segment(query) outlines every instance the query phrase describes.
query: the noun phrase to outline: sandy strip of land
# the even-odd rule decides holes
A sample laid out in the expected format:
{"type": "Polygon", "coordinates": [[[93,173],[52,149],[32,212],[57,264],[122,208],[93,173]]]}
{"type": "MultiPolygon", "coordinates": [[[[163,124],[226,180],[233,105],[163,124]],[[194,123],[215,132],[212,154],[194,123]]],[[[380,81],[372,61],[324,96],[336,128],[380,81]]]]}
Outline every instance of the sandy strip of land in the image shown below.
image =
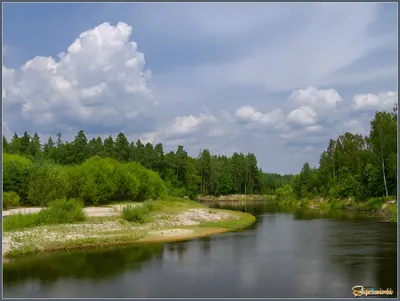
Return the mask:
{"type": "MultiPolygon", "coordinates": [[[[122,208],[127,205],[112,205],[108,207],[88,207],[84,208],[84,211],[87,216],[92,217],[97,217],[114,216],[119,215],[122,209],[122,208]]],[[[23,208],[19,208],[6,210],[3,210],[2,215],[3,217],[19,213],[24,214],[36,213],[42,210],[44,208],[38,207],[27,207],[23,208]]],[[[139,204],[133,204],[136,205],[141,205],[139,204]]]]}
{"type": "MultiPolygon", "coordinates": [[[[40,251],[44,251],[60,249],[70,249],[76,247],[87,247],[105,244],[110,245],[137,242],[137,243],[148,242],[162,242],[173,241],[192,238],[226,232],[229,229],[219,228],[200,228],[201,222],[214,222],[226,220],[239,220],[242,213],[230,213],[226,211],[202,208],[192,208],[184,211],[167,214],[166,213],[156,214],[151,222],[139,225],[127,222],[117,217],[107,218],[96,223],[95,220],[89,220],[83,223],[41,226],[17,231],[3,232],[2,241],[2,251],[3,259],[6,252],[17,249],[23,249],[27,246],[32,247],[40,251]],[[192,227],[190,230],[186,227],[192,227]]],[[[108,207],[93,207],[85,208],[85,212],[89,215],[94,216],[107,216],[118,215],[123,205],[108,207]]]]}

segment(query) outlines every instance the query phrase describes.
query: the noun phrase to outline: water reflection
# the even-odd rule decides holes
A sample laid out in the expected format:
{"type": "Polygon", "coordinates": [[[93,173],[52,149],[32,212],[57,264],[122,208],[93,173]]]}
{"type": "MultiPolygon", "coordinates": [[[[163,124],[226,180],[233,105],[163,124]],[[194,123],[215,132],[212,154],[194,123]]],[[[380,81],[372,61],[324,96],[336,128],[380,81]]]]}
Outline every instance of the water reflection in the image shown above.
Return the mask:
{"type": "Polygon", "coordinates": [[[55,282],[63,278],[85,279],[85,278],[98,280],[102,279],[111,278],[126,270],[135,271],[139,271],[144,263],[153,259],[161,259],[163,254],[164,244],[150,244],[148,245],[113,248],[109,248],[99,251],[80,251],[61,253],[40,255],[21,259],[15,259],[3,266],[3,275],[4,283],[9,284],[15,284],[20,283],[27,279],[37,279],[46,283],[55,282]]]}
{"type": "Polygon", "coordinates": [[[351,287],[358,284],[385,288],[390,287],[395,288],[397,281],[397,233],[395,224],[380,223],[378,219],[352,212],[310,210],[301,208],[294,209],[278,207],[272,202],[227,205],[213,204],[213,206],[251,212],[257,216],[256,224],[244,231],[228,233],[182,242],[111,248],[95,251],[86,251],[52,254],[16,260],[4,265],[4,297],[11,297],[171,297],[241,297],[351,297],[351,287]]]}

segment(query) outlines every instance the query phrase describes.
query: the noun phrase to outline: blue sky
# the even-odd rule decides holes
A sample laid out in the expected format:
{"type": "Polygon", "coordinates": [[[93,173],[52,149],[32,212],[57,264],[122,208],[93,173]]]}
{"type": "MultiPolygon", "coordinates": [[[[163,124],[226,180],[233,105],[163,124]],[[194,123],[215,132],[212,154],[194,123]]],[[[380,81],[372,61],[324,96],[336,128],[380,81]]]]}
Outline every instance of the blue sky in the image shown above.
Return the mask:
{"type": "Polygon", "coordinates": [[[282,173],[297,172],[306,161],[315,166],[329,140],[346,131],[368,134],[368,123],[375,110],[390,110],[397,98],[397,4],[353,3],[158,3],[69,4],[65,3],[43,4],[3,3],[3,133],[7,136],[27,130],[40,132],[44,140],[60,131],[70,140],[81,127],[90,137],[99,135],[103,137],[123,131],[132,140],[140,139],[152,142],[163,142],[168,150],[182,143],[192,156],[205,147],[218,154],[231,154],[235,151],[255,153],[263,170],[282,173]]]}

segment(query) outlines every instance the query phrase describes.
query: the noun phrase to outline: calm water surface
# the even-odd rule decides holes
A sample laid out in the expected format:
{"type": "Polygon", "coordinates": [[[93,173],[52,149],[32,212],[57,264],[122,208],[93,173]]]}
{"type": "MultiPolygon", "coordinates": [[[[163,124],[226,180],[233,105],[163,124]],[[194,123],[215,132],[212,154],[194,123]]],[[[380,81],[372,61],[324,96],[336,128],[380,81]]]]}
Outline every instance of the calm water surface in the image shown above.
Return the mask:
{"type": "Polygon", "coordinates": [[[383,223],[380,219],[352,213],[334,212],[324,213],[314,210],[295,210],[278,208],[272,203],[267,203],[233,206],[237,210],[253,212],[257,217],[257,222],[250,228],[242,232],[227,233],[184,242],[135,246],[43,255],[13,261],[5,265],[3,271],[3,297],[37,297],[50,298],[77,297],[261,297],[352,297],[351,286],[358,285],[397,289],[397,228],[395,224],[383,223]]]}

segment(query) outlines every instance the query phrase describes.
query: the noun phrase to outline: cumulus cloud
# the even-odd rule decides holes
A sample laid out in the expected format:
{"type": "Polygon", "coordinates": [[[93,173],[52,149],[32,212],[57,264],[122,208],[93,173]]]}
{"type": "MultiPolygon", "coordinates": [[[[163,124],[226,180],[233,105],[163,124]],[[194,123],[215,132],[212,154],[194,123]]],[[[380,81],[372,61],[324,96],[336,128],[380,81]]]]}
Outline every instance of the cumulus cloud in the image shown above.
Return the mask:
{"type": "Polygon", "coordinates": [[[289,101],[293,101],[302,105],[312,106],[313,108],[324,109],[330,109],[336,107],[337,104],[343,101],[342,97],[341,97],[337,91],[333,89],[323,90],[319,90],[313,86],[309,86],[308,88],[294,91],[289,97],[289,101]]]}
{"type": "Polygon", "coordinates": [[[312,107],[308,106],[301,106],[301,107],[290,112],[286,117],[287,121],[294,124],[303,125],[311,125],[317,122],[317,114],[312,107]]]}
{"type": "Polygon", "coordinates": [[[398,101],[398,93],[389,91],[387,92],[381,92],[377,94],[373,94],[369,93],[367,94],[358,94],[353,97],[353,105],[352,105],[355,110],[391,110],[398,101]]]}
{"type": "Polygon", "coordinates": [[[236,115],[238,119],[242,121],[261,125],[270,126],[276,126],[284,119],[284,115],[282,109],[275,109],[268,113],[262,113],[258,111],[253,107],[249,106],[243,106],[236,110],[236,115]]]}
{"type": "Polygon", "coordinates": [[[199,114],[201,115],[198,117],[194,117],[193,115],[176,117],[171,126],[167,128],[167,132],[166,133],[168,137],[181,137],[189,135],[194,133],[199,130],[201,125],[208,122],[215,122],[216,118],[212,115],[199,114]]]}
{"type": "MultiPolygon", "coordinates": [[[[393,91],[394,87],[391,83],[397,76],[396,62],[387,55],[387,46],[397,49],[397,30],[386,30],[396,22],[375,4],[330,4],[288,5],[262,4],[258,5],[236,4],[229,5],[213,3],[204,4],[181,3],[173,7],[167,4],[133,6],[133,12],[125,6],[116,12],[115,18],[134,18],[140,32],[140,43],[144,45],[155,73],[156,89],[152,86],[152,74],[147,68],[143,54],[132,40],[133,28],[123,22],[113,25],[105,23],[84,32],[74,40],[60,42],[69,46],[57,57],[38,56],[27,62],[17,63],[23,67],[12,69],[3,67],[3,87],[2,91],[4,115],[3,130],[22,132],[27,130],[53,134],[59,131],[73,136],[80,127],[88,134],[102,136],[124,132],[131,141],[139,138],[145,142],[161,142],[172,145],[181,144],[197,153],[200,148],[208,147],[214,152],[222,153],[230,149],[256,152],[265,170],[298,170],[301,161],[293,159],[292,153],[316,157],[329,138],[335,137],[344,130],[357,131],[368,129],[369,114],[376,108],[392,108],[391,95],[371,94],[356,95],[351,103],[351,96],[365,90],[365,82],[372,93],[387,89],[393,91]],[[152,20],[166,20],[165,26],[154,27],[152,20]],[[372,33],[374,26],[385,23],[385,30],[372,33]],[[212,111],[198,114],[204,105],[212,111]],[[161,105],[156,108],[155,94],[161,105]],[[282,167],[282,160],[292,167],[282,167]],[[269,38],[260,40],[260,33],[269,38]],[[223,108],[230,111],[218,114],[223,108]],[[378,78],[383,84],[377,88],[378,78]],[[285,100],[279,95],[289,95],[285,100]]],[[[9,67],[18,60],[14,48],[3,48],[9,67]]],[[[20,42],[18,48],[30,50],[29,45],[20,42]]],[[[60,15],[59,23],[66,23],[60,15]]],[[[26,41],[22,35],[20,41],[26,41]]]]}
{"type": "Polygon", "coordinates": [[[149,86],[151,72],[144,69],[145,60],[144,54],[138,51],[136,42],[130,40],[132,33],[132,27],[125,23],[120,22],[115,26],[105,23],[84,32],[70,45],[65,53],[59,54],[59,58],[46,57],[38,56],[26,62],[19,71],[3,68],[3,94],[5,109],[5,116],[12,130],[21,131],[33,127],[54,134],[54,130],[64,130],[68,127],[81,128],[89,128],[95,131],[120,131],[127,128],[140,131],[141,122],[145,113],[157,103],[149,86]],[[11,118],[7,119],[7,108],[16,114],[11,118]]]}

